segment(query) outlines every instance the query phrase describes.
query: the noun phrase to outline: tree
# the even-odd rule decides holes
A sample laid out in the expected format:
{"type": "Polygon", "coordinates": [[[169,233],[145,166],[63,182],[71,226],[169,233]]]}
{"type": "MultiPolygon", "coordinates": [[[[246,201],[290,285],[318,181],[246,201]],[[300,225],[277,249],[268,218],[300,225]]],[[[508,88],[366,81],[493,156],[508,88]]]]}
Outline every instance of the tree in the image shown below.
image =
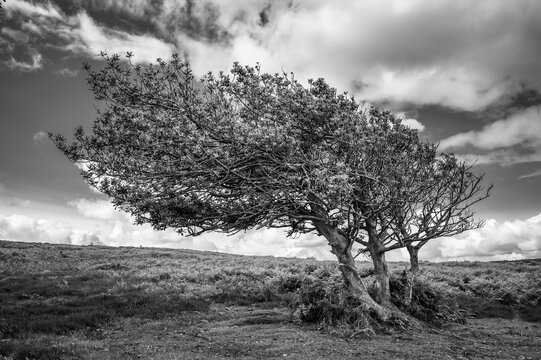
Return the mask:
{"type": "MultiPolygon", "coordinates": [[[[134,215],[138,223],[150,223],[156,229],[174,228],[181,234],[197,235],[209,231],[232,233],[254,228],[287,228],[289,236],[314,232],[325,237],[338,261],[340,270],[349,289],[366,308],[385,321],[394,313],[388,299],[388,272],[384,255],[386,251],[426,241],[428,232],[415,234],[411,223],[412,203],[423,204],[423,187],[436,179],[441,163],[433,145],[420,141],[416,132],[404,126],[391,113],[373,108],[368,112],[361,112],[355,100],[345,94],[339,94],[322,79],[310,80],[306,88],[288,74],[262,74],[259,67],[234,65],[230,75],[209,73],[199,83],[195,79],[189,65],[175,54],[169,63],[158,58],[157,64],[144,67],[132,65],[128,53],[128,65],[122,63],[119,56],[102,54],[107,66],[96,72],[87,65],[88,82],[97,100],[105,102],[104,110],[98,113],[91,135],[86,135],[82,128],[76,128],[74,142],[70,143],[61,135],[49,134],[57,146],[69,159],[87,164],[82,176],[91,185],[111,198],[115,206],[134,215]],[[357,243],[370,253],[376,272],[380,290],[376,300],[370,296],[356,269],[351,247],[357,243]]],[[[440,234],[453,233],[436,220],[435,225],[440,234]]]]}
{"type": "Polygon", "coordinates": [[[458,162],[453,154],[437,154],[435,146],[426,144],[414,154],[411,150],[406,152],[409,158],[399,160],[400,165],[394,164],[390,167],[381,166],[379,171],[387,174],[387,178],[394,182],[394,190],[387,200],[389,205],[382,210],[378,208],[373,216],[368,216],[365,226],[369,235],[366,249],[379,248],[379,253],[370,252],[378,279],[377,297],[379,302],[390,302],[389,275],[384,261],[377,261],[385,252],[406,247],[410,256],[410,268],[405,273],[405,285],[404,303],[409,306],[412,296],[412,284],[419,271],[418,251],[429,241],[441,237],[449,237],[473,229],[482,227],[484,223],[474,218],[473,205],[489,197],[492,185],[485,189],[482,185],[483,175],[478,175],[473,172],[471,166],[458,162]],[[370,242],[379,244],[371,248],[370,242]]]}

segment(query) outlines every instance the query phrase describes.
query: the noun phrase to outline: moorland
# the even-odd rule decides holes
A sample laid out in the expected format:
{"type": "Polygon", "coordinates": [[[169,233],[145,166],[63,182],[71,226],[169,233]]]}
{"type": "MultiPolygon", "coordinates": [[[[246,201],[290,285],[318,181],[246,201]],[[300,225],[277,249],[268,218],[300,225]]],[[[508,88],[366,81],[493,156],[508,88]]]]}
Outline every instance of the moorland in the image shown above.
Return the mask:
{"type": "MultiPolygon", "coordinates": [[[[541,359],[541,259],[497,262],[475,262],[421,263],[422,271],[415,288],[417,292],[410,314],[421,320],[423,326],[368,331],[344,310],[340,275],[335,263],[304,259],[245,256],[197,251],[150,248],[59,245],[0,241],[0,359],[360,359],[541,359]]],[[[359,261],[359,271],[366,285],[373,280],[371,264],[359,261]]],[[[389,263],[398,280],[407,263],[389,263]]]]}

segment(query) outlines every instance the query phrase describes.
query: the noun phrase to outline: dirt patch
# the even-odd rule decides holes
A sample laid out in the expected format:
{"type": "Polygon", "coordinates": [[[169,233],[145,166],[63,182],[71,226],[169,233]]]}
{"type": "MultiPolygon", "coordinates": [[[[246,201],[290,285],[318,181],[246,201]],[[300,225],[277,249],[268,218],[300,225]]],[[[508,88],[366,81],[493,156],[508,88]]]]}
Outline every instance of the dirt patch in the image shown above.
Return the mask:
{"type": "Polygon", "coordinates": [[[429,328],[390,335],[344,337],[337,331],[322,330],[315,326],[306,326],[292,321],[286,308],[264,309],[252,306],[248,307],[236,306],[232,307],[214,306],[208,313],[189,313],[166,319],[154,320],[130,318],[121,319],[104,329],[93,339],[89,334],[64,338],[65,344],[87,359],[270,359],[383,359],[541,359],[541,325],[514,319],[469,319],[467,323],[438,330],[429,328]]]}

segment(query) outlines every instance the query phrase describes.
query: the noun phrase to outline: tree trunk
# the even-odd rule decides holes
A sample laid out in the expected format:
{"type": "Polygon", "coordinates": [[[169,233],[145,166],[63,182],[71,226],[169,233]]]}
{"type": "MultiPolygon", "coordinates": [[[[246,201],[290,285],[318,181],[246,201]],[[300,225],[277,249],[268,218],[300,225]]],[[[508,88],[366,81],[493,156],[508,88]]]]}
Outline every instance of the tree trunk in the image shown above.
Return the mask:
{"type": "Polygon", "coordinates": [[[382,250],[382,246],[379,242],[375,242],[369,249],[371,258],[373,263],[376,280],[374,292],[376,302],[382,305],[387,306],[391,305],[390,288],[390,276],[386,262],[385,256],[385,252],[382,250]]]}
{"type": "Polygon", "coordinates": [[[406,270],[405,273],[404,303],[407,306],[411,305],[413,289],[413,284],[417,275],[419,272],[419,267],[418,254],[419,248],[411,245],[407,245],[407,249],[410,255],[410,269],[406,270]]]}
{"type": "Polygon", "coordinates": [[[377,303],[370,295],[367,288],[363,283],[356,268],[354,259],[351,253],[352,242],[347,239],[338,233],[337,229],[325,223],[315,223],[316,227],[319,233],[327,239],[333,253],[337,257],[339,264],[339,268],[344,280],[347,285],[350,292],[359,299],[367,311],[373,311],[380,320],[387,321],[391,316],[393,311],[377,303]]]}

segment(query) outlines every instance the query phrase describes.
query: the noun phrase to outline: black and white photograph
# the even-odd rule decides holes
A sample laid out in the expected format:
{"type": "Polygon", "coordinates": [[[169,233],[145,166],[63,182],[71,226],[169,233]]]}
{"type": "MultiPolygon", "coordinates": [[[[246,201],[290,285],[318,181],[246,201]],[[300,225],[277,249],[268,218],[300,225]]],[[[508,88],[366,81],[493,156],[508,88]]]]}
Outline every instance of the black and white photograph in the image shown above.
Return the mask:
{"type": "Polygon", "coordinates": [[[0,359],[510,359],[533,360],[541,357],[541,0],[0,0],[0,359]]]}

